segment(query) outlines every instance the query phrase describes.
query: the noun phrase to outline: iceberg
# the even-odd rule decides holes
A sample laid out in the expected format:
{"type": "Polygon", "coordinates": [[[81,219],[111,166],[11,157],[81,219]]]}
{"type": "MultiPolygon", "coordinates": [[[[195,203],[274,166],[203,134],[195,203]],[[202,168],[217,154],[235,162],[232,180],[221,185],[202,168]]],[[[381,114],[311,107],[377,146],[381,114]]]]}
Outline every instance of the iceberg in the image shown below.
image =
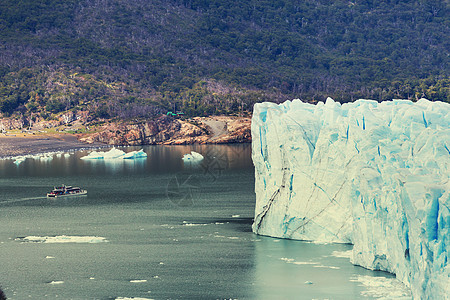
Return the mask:
{"type": "Polygon", "coordinates": [[[147,157],[147,153],[144,152],[142,148],[141,150],[137,151],[133,151],[125,154],[123,157],[123,159],[130,159],[145,158],[147,157]]]}
{"type": "Polygon", "coordinates": [[[185,163],[197,163],[201,162],[204,158],[201,154],[193,151],[190,152],[192,153],[185,154],[182,159],[185,163]]]}
{"type": "Polygon", "coordinates": [[[15,157],[14,164],[19,165],[27,159],[27,156],[17,156],[19,157],[15,157]]]}
{"type": "Polygon", "coordinates": [[[82,157],[81,158],[81,159],[86,160],[97,160],[102,159],[107,160],[128,159],[146,158],[147,157],[147,153],[145,153],[142,149],[138,151],[132,151],[128,153],[126,153],[123,151],[114,147],[112,149],[106,152],[101,152],[93,151],[87,155],[82,157]]]}
{"type": "Polygon", "coordinates": [[[448,263],[450,226],[450,105],[442,102],[396,100],[379,103],[371,100],[360,100],[342,105],[329,98],[324,102],[313,105],[297,100],[285,102],[279,105],[272,103],[255,104],[252,120],[252,157],[255,168],[255,183],[256,201],[253,231],[258,234],[283,238],[306,240],[324,243],[333,242],[354,244],[351,262],[366,268],[391,272],[409,288],[415,299],[445,299],[450,293],[450,267],[448,263]]]}
{"type": "Polygon", "coordinates": [[[106,152],[101,152],[93,151],[86,156],[80,158],[83,159],[113,159],[122,158],[125,154],[125,152],[121,150],[114,147],[112,149],[106,152]]]}

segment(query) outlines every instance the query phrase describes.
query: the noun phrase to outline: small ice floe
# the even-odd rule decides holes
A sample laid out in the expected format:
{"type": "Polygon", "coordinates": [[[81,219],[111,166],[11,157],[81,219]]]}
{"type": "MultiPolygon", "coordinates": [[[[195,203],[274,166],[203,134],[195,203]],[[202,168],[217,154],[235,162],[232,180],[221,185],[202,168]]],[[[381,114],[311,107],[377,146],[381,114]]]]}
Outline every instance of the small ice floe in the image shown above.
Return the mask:
{"type": "Polygon", "coordinates": [[[44,162],[48,162],[52,160],[53,160],[53,154],[51,153],[46,153],[48,154],[44,154],[39,157],[39,160],[44,162]]]}
{"type": "Polygon", "coordinates": [[[96,152],[98,151],[93,151],[86,156],[80,158],[83,159],[113,159],[122,158],[125,154],[125,152],[121,150],[114,147],[112,149],[106,152],[100,152],[102,151],[96,152]]]}
{"type": "Polygon", "coordinates": [[[137,151],[133,151],[125,154],[123,157],[123,159],[130,159],[145,158],[147,157],[147,153],[144,152],[142,148],[141,150],[137,151]]]}
{"type": "Polygon", "coordinates": [[[95,243],[108,242],[105,237],[89,236],[70,236],[63,235],[59,236],[34,236],[20,237],[15,239],[16,241],[20,241],[23,243],[95,243]]]}
{"type": "Polygon", "coordinates": [[[130,283],[144,283],[148,281],[145,279],[136,279],[134,280],[130,280],[130,283]]]}
{"type": "Polygon", "coordinates": [[[318,262],[314,262],[308,261],[310,262],[300,261],[295,261],[294,259],[290,258],[283,258],[285,257],[279,259],[286,262],[286,263],[290,263],[298,265],[319,265],[319,263],[318,262]]]}
{"type": "Polygon", "coordinates": [[[185,221],[183,221],[183,226],[193,227],[196,226],[206,226],[210,224],[202,223],[188,223],[185,221]]]}
{"type": "Polygon", "coordinates": [[[193,151],[192,150],[190,154],[185,154],[182,159],[184,162],[185,163],[197,163],[201,162],[204,158],[201,154],[193,151]]]}
{"type": "Polygon", "coordinates": [[[395,278],[379,277],[374,277],[365,275],[360,275],[353,277],[349,280],[353,282],[358,282],[367,289],[360,294],[365,297],[373,297],[383,299],[408,300],[412,299],[410,290],[401,282],[395,278]]]}
{"type": "Polygon", "coordinates": [[[154,300],[150,298],[135,297],[118,297],[114,299],[119,300],[154,300]]]}
{"type": "Polygon", "coordinates": [[[353,250],[349,250],[347,251],[333,251],[331,255],[335,257],[342,258],[347,258],[351,259],[353,256],[353,250]]]}
{"type": "Polygon", "coordinates": [[[145,153],[142,149],[138,151],[134,151],[127,153],[121,150],[114,147],[110,150],[105,152],[97,151],[93,151],[87,155],[82,157],[81,158],[81,159],[86,160],[97,160],[101,159],[106,160],[115,160],[130,159],[145,158],[147,157],[147,153],[145,153]]]}
{"type": "Polygon", "coordinates": [[[340,269],[340,267],[331,266],[319,265],[315,265],[314,268],[321,268],[336,269],[340,269]]]}
{"type": "Polygon", "coordinates": [[[292,262],[293,264],[300,265],[318,265],[318,263],[316,262],[307,262],[296,261],[292,262]]]}
{"type": "Polygon", "coordinates": [[[65,282],[63,281],[52,281],[47,284],[55,285],[62,284],[65,282]]]}
{"type": "Polygon", "coordinates": [[[19,165],[27,159],[27,156],[17,156],[19,157],[15,157],[14,164],[19,165]]]}

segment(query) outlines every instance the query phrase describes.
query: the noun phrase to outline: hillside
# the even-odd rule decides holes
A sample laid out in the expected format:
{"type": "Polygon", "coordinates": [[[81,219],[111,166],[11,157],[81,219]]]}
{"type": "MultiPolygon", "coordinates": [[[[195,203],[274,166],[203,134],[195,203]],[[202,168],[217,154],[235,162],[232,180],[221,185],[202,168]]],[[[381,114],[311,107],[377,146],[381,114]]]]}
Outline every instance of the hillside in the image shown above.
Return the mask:
{"type": "Polygon", "coordinates": [[[444,0],[400,1],[396,0],[370,1],[307,0],[303,1],[249,1],[239,0],[217,1],[191,0],[14,0],[0,2],[0,111],[5,117],[14,114],[37,118],[50,119],[65,110],[86,110],[94,118],[114,118],[125,119],[155,116],[168,111],[182,111],[187,115],[241,114],[251,110],[254,103],[262,101],[280,101],[290,98],[300,98],[307,101],[323,100],[329,96],[343,103],[364,97],[379,100],[398,98],[416,99],[421,97],[450,102],[449,55],[449,3],[444,0]]]}

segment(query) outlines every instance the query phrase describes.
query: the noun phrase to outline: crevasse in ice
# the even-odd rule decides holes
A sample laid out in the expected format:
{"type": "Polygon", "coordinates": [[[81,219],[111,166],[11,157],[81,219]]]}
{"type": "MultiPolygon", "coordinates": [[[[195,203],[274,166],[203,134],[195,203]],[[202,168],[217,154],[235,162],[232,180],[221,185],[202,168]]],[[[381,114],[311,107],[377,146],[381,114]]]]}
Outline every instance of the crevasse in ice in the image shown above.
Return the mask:
{"type": "Polygon", "coordinates": [[[352,263],[371,269],[392,272],[411,289],[413,296],[418,299],[445,299],[450,293],[450,267],[448,263],[450,232],[450,105],[442,102],[431,102],[423,98],[415,103],[405,100],[379,102],[368,100],[360,100],[342,105],[329,98],[326,103],[320,102],[316,105],[304,103],[299,100],[287,101],[282,104],[266,103],[255,104],[252,122],[252,156],[255,168],[255,181],[256,203],[253,231],[261,235],[321,242],[354,243],[352,263]]]}

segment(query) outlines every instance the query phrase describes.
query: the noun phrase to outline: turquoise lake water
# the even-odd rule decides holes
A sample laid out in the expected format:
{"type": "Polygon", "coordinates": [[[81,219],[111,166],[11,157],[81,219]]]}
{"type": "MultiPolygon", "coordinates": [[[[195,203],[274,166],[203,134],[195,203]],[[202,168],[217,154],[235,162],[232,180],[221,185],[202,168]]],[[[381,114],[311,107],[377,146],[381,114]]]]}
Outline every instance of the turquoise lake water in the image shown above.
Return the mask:
{"type": "MultiPolygon", "coordinates": [[[[386,295],[364,284],[365,280],[393,283],[393,275],[371,271],[352,265],[346,256],[352,245],[320,245],[301,241],[283,240],[254,235],[251,231],[255,200],[251,145],[199,145],[194,146],[147,146],[143,149],[148,155],[147,159],[111,161],[97,161],[80,160],[91,151],[81,151],[68,154],[56,154],[47,159],[28,159],[17,166],[10,160],[0,160],[0,285],[9,299],[121,299],[131,298],[158,299],[373,299],[386,295]],[[88,190],[88,195],[83,197],[48,199],[44,196],[57,184],[76,185],[88,190]],[[181,157],[192,150],[202,153],[205,158],[200,165],[185,165],[181,157]]],[[[121,149],[127,152],[140,149],[130,147],[121,149]]]]}

